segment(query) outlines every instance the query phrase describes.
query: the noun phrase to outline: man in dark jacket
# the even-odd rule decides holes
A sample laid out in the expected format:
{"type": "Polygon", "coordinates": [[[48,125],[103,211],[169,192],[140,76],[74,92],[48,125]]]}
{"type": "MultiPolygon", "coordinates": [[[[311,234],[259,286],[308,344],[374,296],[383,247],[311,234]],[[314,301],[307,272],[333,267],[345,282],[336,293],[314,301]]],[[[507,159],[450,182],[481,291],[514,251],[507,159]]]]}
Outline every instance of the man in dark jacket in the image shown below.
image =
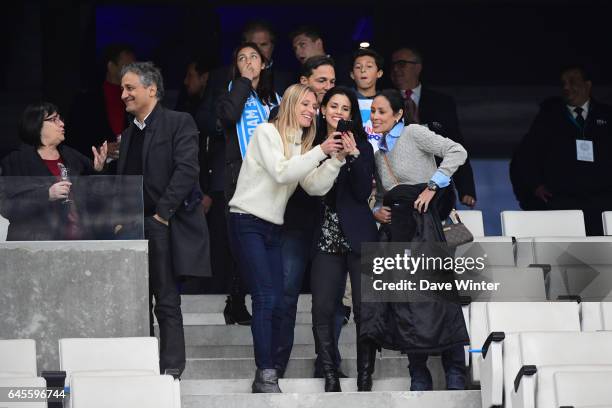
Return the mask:
{"type": "MultiPolygon", "coordinates": [[[[420,52],[414,48],[402,47],[393,52],[391,59],[391,78],[394,85],[402,94],[405,99],[405,114],[410,115],[409,122],[422,124],[428,126],[430,130],[465,146],[465,142],[459,128],[456,105],[452,97],[435,91],[421,84],[420,78],[422,67],[422,57],[420,52]]],[[[471,208],[476,205],[476,192],[473,173],[469,159],[458,170],[453,177],[453,182],[458,194],[461,203],[471,208]]]]}
{"type": "MultiPolygon", "coordinates": [[[[125,65],[135,61],[135,55],[133,49],[128,44],[111,44],[104,50],[105,80],[96,87],[77,94],[70,117],[66,127],[71,138],[66,143],[86,156],[91,158],[91,146],[100,146],[104,141],[108,141],[108,148],[109,158],[114,159],[118,158],[119,150],[118,136],[128,125],[128,116],[125,111],[125,106],[121,100],[120,77],[121,70],[125,65]]],[[[116,166],[112,165],[108,171],[113,174],[116,166]]]]}
{"type": "Polygon", "coordinates": [[[515,194],[524,210],[546,210],[581,209],[584,213],[587,235],[603,235],[601,216],[602,211],[612,210],[612,182],[608,176],[612,171],[612,107],[597,101],[591,97],[592,82],[589,73],[582,66],[569,66],[561,72],[562,97],[550,98],[542,103],[539,112],[526,135],[515,152],[510,167],[510,174],[515,194]]]}
{"type": "Polygon", "coordinates": [[[160,339],[160,370],[177,369],[181,372],[185,369],[185,346],[183,325],[177,281],[185,276],[210,276],[208,233],[198,183],[199,172],[198,157],[198,132],[194,121],[189,114],[164,109],[159,102],[164,92],[161,72],[151,62],[129,64],[123,68],[121,77],[122,97],[128,112],[134,115],[134,120],[122,135],[122,145],[117,167],[119,175],[143,175],[143,188],[145,227],[145,238],[149,240],[149,262],[150,290],[155,298],[155,314],[159,323],[160,339]]]}

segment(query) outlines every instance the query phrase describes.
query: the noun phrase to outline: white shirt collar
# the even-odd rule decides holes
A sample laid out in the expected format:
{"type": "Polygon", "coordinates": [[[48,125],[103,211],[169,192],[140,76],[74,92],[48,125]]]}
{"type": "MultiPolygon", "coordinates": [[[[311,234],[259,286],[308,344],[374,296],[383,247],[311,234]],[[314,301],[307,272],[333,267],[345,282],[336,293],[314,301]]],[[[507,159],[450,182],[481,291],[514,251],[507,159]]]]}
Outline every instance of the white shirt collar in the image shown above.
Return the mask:
{"type": "Polygon", "coordinates": [[[138,121],[136,117],[135,116],[133,121],[137,127],[141,130],[145,130],[144,129],[146,126],[146,120],[150,115],[152,112],[152,111],[147,114],[142,123],[138,121]]]}
{"type": "MultiPolygon", "coordinates": [[[[411,90],[412,91],[411,98],[415,103],[418,107],[420,101],[422,86],[420,82],[419,85],[411,90]]],[[[403,96],[405,91],[403,89],[402,94],[403,96]]]]}
{"type": "MultiPolygon", "coordinates": [[[[582,114],[583,118],[587,119],[589,110],[590,104],[590,100],[588,100],[580,107],[583,109],[582,114]]],[[[566,105],[569,111],[570,111],[574,118],[577,118],[577,113],[573,110],[577,107],[569,105],[566,105]]]]}
{"type": "Polygon", "coordinates": [[[419,105],[421,94],[422,86],[419,82],[419,84],[416,88],[412,89],[412,93],[411,97],[417,106],[419,105]]]}

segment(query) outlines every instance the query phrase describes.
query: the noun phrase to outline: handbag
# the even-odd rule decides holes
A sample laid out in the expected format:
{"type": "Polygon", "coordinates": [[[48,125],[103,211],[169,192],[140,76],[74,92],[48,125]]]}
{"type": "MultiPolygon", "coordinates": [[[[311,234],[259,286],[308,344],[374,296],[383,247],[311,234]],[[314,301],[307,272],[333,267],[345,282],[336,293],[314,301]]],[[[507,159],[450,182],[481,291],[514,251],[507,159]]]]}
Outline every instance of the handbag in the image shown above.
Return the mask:
{"type": "MultiPolygon", "coordinates": [[[[450,222],[443,226],[443,231],[446,241],[447,247],[454,248],[463,244],[471,242],[474,240],[473,234],[469,230],[461,221],[456,209],[453,209],[449,215],[450,222]]],[[[392,170],[386,154],[383,153],[383,155],[387,169],[397,185],[399,184],[399,181],[392,170]]]]}
{"type": "Polygon", "coordinates": [[[474,236],[465,225],[461,221],[457,212],[454,208],[450,213],[449,218],[450,222],[443,226],[443,231],[445,236],[446,242],[448,247],[454,248],[463,244],[471,242],[474,240],[474,236]]]}

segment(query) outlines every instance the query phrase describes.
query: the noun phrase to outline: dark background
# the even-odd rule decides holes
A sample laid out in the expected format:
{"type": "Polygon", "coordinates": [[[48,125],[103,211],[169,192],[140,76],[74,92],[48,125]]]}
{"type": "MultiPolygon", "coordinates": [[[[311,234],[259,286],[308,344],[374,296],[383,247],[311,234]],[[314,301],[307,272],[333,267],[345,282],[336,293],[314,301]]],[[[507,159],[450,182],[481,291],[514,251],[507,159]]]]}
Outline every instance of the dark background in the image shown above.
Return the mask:
{"type": "Polygon", "coordinates": [[[379,0],[370,2],[269,2],[173,1],[129,1],[121,2],[33,1],[4,5],[0,18],[1,51],[0,78],[0,105],[1,147],[5,149],[15,142],[19,114],[26,104],[42,98],[58,104],[65,116],[70,115],[70,107],[77,91],[102,81],[103,70],[98,61],[105,45],[116,41],[134,44],[139,60],[154,60],[163,70],[168,96],[165,103],[172,106],[173,98],[182,85],[185,67],[191,55],[205,52],[220,63],[227,63],[245,22],[255,17],[271,21],[278,35],[274,63],[290,72],[298,69],[287,35],[300,24],[315,24],[322,30],[327,51],[333,55],[349,55],[361,40],[367,40],[386,57],[398,44],[416,44],[425,56],[423,81],[455,96],[465,137],[475,158],[509,157],[514,146],[524,133],[537,109],[537,103],[547,96],[558,94],[558,71],[565,63],[578,60],[589,65],[594,72],[595,94],[605,100],[612,100],[612,61],[609,25],[611,7],[604,1],[470,1],[450,0],[397,2],[379,0]]]}

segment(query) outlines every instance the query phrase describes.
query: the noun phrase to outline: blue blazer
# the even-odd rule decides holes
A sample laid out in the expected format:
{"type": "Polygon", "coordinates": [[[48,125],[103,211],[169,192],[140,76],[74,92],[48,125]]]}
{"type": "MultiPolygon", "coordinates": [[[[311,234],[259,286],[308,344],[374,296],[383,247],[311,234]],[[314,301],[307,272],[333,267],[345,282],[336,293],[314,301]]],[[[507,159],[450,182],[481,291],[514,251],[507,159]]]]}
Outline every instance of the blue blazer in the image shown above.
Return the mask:
{"type": "MultiPolygon", "coordinates": [[[[373,148],[368,141],[360,138],[356,141],[360,154],[356,159],[347,158],[347,162],[341,169],[334,189],[327,194],[336,193],[336,206],[341,228],[353,251],[357,254],[361,254],[361,243],[366,242],[376,242],[378,238],[376,223],[368,203],[368,199],[371,193],[375,166],[373,148]]],[[[319,213],[319,220],[315,245],[318,241],[323,219],[323,204],[319,213]]]]}

